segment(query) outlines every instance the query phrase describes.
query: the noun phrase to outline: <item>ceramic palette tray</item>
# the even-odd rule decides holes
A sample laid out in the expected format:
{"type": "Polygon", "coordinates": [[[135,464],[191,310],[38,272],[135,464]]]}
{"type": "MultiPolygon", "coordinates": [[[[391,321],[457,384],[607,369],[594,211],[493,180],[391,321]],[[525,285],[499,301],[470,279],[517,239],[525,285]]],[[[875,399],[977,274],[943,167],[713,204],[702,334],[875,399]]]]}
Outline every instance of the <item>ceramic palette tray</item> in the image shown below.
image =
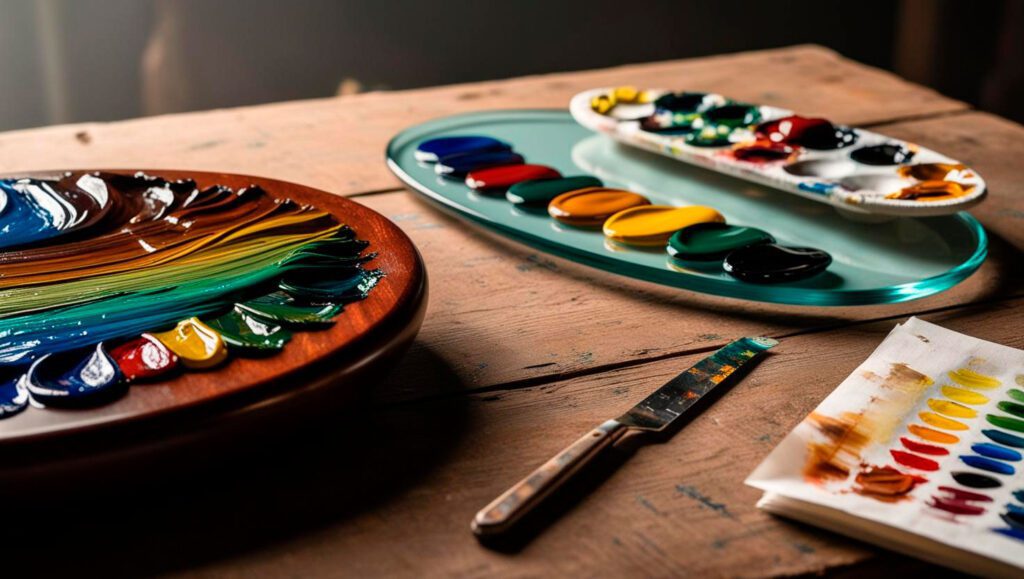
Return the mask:
{"type": "Polygon", "coordinates": [[[930,218],[895,218],[881,224],[869,224],[844,218],[829,206],[774,189],[621,145],[604,136],[591,133],[564,111],[500,111],[468,114],[434,120],[405,130],[391,141],[386,152],[390,168],[406,184],[440,206],[517,241],[584,264],[631,277],[700,292],[752,300],[807,305],[846,305],[900,302],[920,298],[952,287],[975,271],[986,257],[986,237],[979,223],[966,213],[930,218]],[[510,144],[529,162],[550,166],[567,176],[596,175],[607,187],[621,187],[648,197],[652,203],[675,206],[704,205],[717,209],[730,224],[754,226],[767,230],[783,245],[817,247],[832,255],[833,262],[824,273],[797,283],[764,285],[742,282],[725,274],[719,261],[705,267],[681,266],[663,248],[630,248],[607,242],[601,232],[564,226],[550,218],[545,209],[523,209],[508,202],[502,193],[482,193],[471,190],[463,181],[438,176],[433,165],[416,161],[416,147],[425,140],[454,135],[480,135],[493,137],[510,144]]]}
{"type": "MultiPolygon", "coordinates": [[[[353,201],[300,185],[256,177],[198,172],[121,170],[96,172],[52,172],[0,176],[0,263],[4,263],[0,292],[0,447],[8,451],[44,441],[60,441],[110,433],[108,443],[115,446],[138,440],[124,430],[152,432],[158,423],[170,437],[195,436],[201,424],[230,424],[285,408],[292,414],[305,402],[341,397],[374,376],[411,341],[419,327],[425,302],[425,272],[411,241],[387,219],[353,201]]],[[[14,467],[8,460],[0,470],[0,478],[14,467]]],[[[41,458],[33,453],[27,463],[39,467],[41,458]]]]}
{"type": "Polygon", "coordinates": [[[718,94],[676,93],[658,89],[638,91],[629,87],[593,89],[576,95],[570,103],[570,112],[581,125],[633,146],[832,205],[855,214],[921,216],[947,215],[971,207],[984,199],[986,188],[981,176],[957,161],[929,149],[861,129],[836,126],[823,119],[808,119],[781,108],[736,103],[718,94]]]}

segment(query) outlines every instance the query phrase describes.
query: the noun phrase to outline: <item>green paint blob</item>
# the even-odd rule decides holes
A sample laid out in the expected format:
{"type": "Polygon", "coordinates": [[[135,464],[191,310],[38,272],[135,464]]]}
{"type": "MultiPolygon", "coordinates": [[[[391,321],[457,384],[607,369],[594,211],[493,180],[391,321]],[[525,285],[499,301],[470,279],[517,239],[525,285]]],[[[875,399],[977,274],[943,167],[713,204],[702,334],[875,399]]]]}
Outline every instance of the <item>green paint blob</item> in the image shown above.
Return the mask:
{"type": "Polygon", "coordinates": [[[281,281],[278,287],[297,299],[309,301],[318,301],[347,302],[365,298],[385,275],[379,270],[362,270],[338,271],[334,268],[312,268],[293,275],[286,275],[281,281]]]}
{"type": "Polygon", "coordinates": [[[537,179],[525,181],[512,185],[506,193],[506,197],[509,202],[519,205],[546,205],[553,199],[559,195],[568,192],[589,187],[602,187],[603,183],[600,179],[590,176],[574,176],[552,179],[537,179]]]}
{"type": "Polygon", "coordinates": [[[988,422],[998,427],[1018,432],[1024,432],[1024,420],[991,414],[987,414],[986,418],[988,422]]]}
{"type": "Polygon", "coordinates": [[[1008,396],[1014,399],[1019,401],[1024,402],[1024,391],[1019,390],[1015,389],[1010,389],[1007,393],[1008,396]]]}
{"type": "Polygon", "coordinates": [[[1014,415],[1018,417],[1024,418],[1024,404],[1015,403],[1013,402],[1003,401],[996,404],[999,409],[1014,415]]]}
{"type": "Polygon", "coordinates": [[[774,238],[769,233],[753,227],[735,226],[719,223],[701,223],[683,229],[673,234],[668,243],[667,250],[670,255],[683,261],[710,261],[721,260],[729,253],[737,249],[751,245],[775,242],[774,238]]]}
{"type": "Polygon", "coordinates": [[[330,303],[326,304],[302,305],[293,298],[283,292],[275,292],[270,294],[236,304],[236,308],[245,313],[265,322],[282,325],[288,328],[303,328],[308,329],[328,327],[334,323],[332,318],[342,311],[343,305],[330,303]]]}
{"type": "Polygon", "coordinates": [[[708,110],[704,114],[704,120],[708,125],[725,126],[731,128],[751,126],[761,121],[761,116],[759,108],[755,106],[739,103],[731,103],[708,110]]]}
{"type": "Polygon", "coordinates": [[[268,323],[246,313],[236,308],[226,314],[205,323],[219,333],[223,340],[228,345],[230,352],[242,355],[263,355],[273,353],[282,349],[291,338],[292,334],[279,325],[268,323]]]}
{"type": "Polygon", "coordinates": [[[730,137],[734,129],[727,125],[721,124],[719,125],[705,125],[701,128],[687,135],[684,141],[690,145],[700,147],[723,147],[731,144],[730,137]]]}

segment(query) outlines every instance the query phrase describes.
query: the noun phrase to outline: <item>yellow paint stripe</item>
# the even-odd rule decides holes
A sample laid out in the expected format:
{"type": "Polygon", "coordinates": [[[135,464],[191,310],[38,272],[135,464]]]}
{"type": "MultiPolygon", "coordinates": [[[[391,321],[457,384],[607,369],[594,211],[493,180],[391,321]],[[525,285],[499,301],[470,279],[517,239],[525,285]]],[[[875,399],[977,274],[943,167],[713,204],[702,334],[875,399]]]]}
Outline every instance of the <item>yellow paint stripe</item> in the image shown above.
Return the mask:
{"type": "Polygon", "coordinates": [[[932,412],[920,412],[919,417],[926,423],[940,429],[957,431],[968,430],[968,426],[965,424],[960,422],[940,415],[932,412]]]}
{"type": "Polygon", "coordinates": [[[986,396],[970,390],[949,385],[945,385],[940,389],[943,395],[950,399],[964,404],[975,405],[982,405],[988,403],[990,399],[986,396]]]}

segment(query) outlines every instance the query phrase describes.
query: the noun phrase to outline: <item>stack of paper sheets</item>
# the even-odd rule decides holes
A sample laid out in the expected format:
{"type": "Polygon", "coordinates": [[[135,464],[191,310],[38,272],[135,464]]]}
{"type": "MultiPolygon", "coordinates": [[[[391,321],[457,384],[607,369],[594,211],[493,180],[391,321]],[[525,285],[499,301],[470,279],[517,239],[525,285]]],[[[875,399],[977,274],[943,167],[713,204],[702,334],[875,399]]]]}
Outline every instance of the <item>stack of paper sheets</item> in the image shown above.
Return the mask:
{"type": "Polygon", "coordinates": [[[1024,571],[1024,379],[1024,351],[975,339],[914,318],[895,328],[872,355],[781,442],[746,482],[766,492],[758,506],[772,513],[790,517],[965,571],[990,576],[1021,576],[1024,571]]]}

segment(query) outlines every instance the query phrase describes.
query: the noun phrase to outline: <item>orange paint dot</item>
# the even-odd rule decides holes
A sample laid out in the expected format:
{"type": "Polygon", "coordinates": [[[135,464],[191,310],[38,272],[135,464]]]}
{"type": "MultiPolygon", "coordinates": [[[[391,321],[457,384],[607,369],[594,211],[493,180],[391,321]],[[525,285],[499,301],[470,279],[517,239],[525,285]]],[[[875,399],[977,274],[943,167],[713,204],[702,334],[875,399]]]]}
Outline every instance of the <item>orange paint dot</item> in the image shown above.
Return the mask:
{"type": "Polygon", "coordinates": [[[581,227],[599,227],[611,216],[626,209],[651,204],[646,198],[638,194],[629,191],[599,187],[591,187],[565,193],[556,197],[549,203],[548,212],[551,217],[565,224],[581,227]]]}
{"type": "Polygon", "coordinates": [[[911,433],[920,438],[928,441],[943,444],[956,444],[960,439],[955,435],[940,431],[924,426],[915,424],[912,424],[907,427],[911,433]]]}

